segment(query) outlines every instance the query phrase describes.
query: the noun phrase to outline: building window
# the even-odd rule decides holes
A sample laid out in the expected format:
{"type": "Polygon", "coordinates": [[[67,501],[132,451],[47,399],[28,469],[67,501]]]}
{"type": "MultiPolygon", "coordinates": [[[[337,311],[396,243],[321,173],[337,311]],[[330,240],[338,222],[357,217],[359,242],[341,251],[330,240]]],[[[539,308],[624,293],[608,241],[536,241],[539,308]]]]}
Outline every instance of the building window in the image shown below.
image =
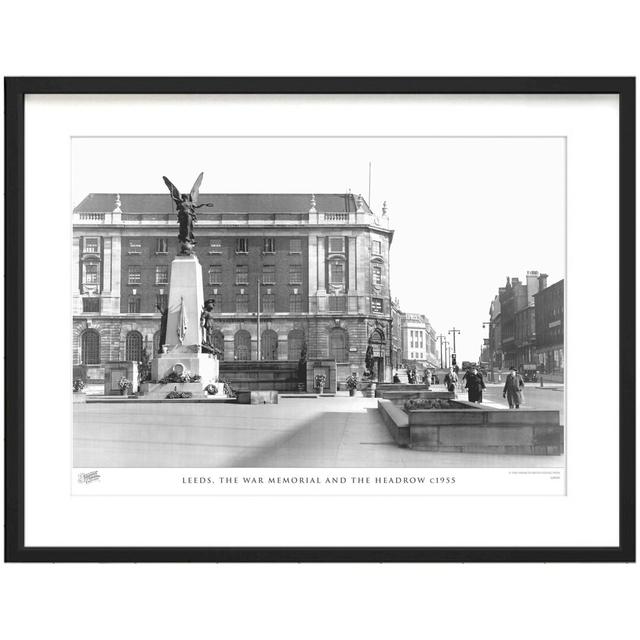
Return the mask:
{"type": "Polygon", "coordinates": [[[289,284],[294,285],[298,284],[302,284],[302,265],[296,265],[289,265],[289,284]]]}
{"type": "Polygon", "coordinates": [[[155,285],[163,285],[168,284],[169,279],[168,274],[168,265],[157,265],[155,269],[155,285]]]}
{"type": "Polygon", "coordinates": [[[209,285],[217,285],[222,284],[222,267],[219,265],[210,265],[208,272],[208,281],[209,285]]]}
{"type": "Polygon", "coordinates": [[[222,252],[222,243],[220,238],[212,238],[209,242],[209,254],[218,254],[222,252]]]}
{"type": "Polygon", "coordinates": [[[346,312],[346,296],[332,295],[328,297],[329,303],[329,311],[334,312],[346,312]]]}
{"type": "Polygon", "coordinates": [[[378,265],[374,265],[372,275],[373,285],[377,286],[381,286],[382,284],[382,267],[378,265]]]}
{"type": "Polygon", "coordinates": [[[98,284],[99,280],[99,263],[95,262],[84,262],[84,284],[98,284]]]}
{"type": "Polygon", "coordinates": [[[142,335],[136,330],[128,332],[126,339],[125,360],[139,362],[142,360],[142,341],[143,343],[142,335]]]}
{"type": "Polygon", "coordinates": [[[304,340],[304,334],[302,330],[294,330],[289,332],[287,341],[288,345],[288,360],[298,361],[300,357],[304,340]]]}
{"type": "Polygon", "coordinates": [[[302,243],[301,239],[290,239],[290,244],[289,253],[294,254],[301,253],[302,251],[302,243]]]}
{"type": "Polygon", "coordinates": [[[348,356],[346,336],[344,329],[338,328],[331,329],[329,340],[329,354],[331,358],[334,358],[337,363],[343,363],[348,361],[348,356]]]}
{"type": "Polygon", "coordinates": [[[100,310],[100,298],[96,297],[92,297],[88,298],[83,298],[83,312],[88,313],[98,313],[100,310]]]}
{"type": "Polygon", "coordinates": [[[167,294],[157,294],[156,297],[156,308],[163,312],[167,309],[168,305],[168,298],[167,294]]]}
{"type": "Polygon", "coordinates": [[[269,314],[275,312],[275,296],[272,294],[264,294],[262,297],[262,312],[269,314]]]}
{"type": "Polygon", "coordinates": [[[236,266],[236,285],[244,285],[248,284],[248,266],[244,265],[239,265],[241,266],[236,266]]]}
{"type": "Polygon", "coordinates": [[[248,313],[249,309],[248,308],[248,294],[236,294],[236,313],[248,313]]]}
{"type": "Polygon", "coordinates": [[[249,332],[245,330],[239,330],[234,337],[234,359],[245,361],[250,360],[251,354],[251,338],[249,332]]]}
{"type": "Polygon", "coordinates": [[[329,253],[344,253],[344,247],[345,245],[344,241],[344,237],[329,237],[329,253]]]}
{"type": "Polygon", "coordinates": [[[141,240],[137,239],[132,239],[134,240],[129,240],[129,244],[128,253],[131,254],[141,254],[142,248],[141,240]]]}
{"type": "Polygon", "coordinates": [[[81,364],[100,364],[100,337],[97,331],[89,329],[84,331],[81,338],[81,364]]]}
{"type": "Polygon", "coordinates": [[[128,297],[128,313],[140,313],[140,296],[132,296],[134,295],[128,297]]]}
{"type": "Polygon", "coordinates": [[[330,284],[337,284],[344,285],[344,263],[340,261],[331,261],[329,267],[329,274],[330,284]]]}
{"type": "Polygon", "coordinates": [[[165,238],[157,238],[156,241],[156,254],[167,254],[168,252],[168,240],[165,238]]]}
{"type": "Polygon", "coordinates": [[[272,330],[266,330],[262,333],[261,342],[261,360],[277,360],[278,338],[276,332],[272,330]]]}
{"type": "Polygon", "coordinates": [[[236,250],[235,248],[236,253],[248,253],[248,239],[246,238],[237,238],[236,241],[236,250]]]}
{"type": "Polygon", "coordinates": [[[299,313],[303,311],[302,306],[302,296],[299,294],[289,294],[289,311],[292,313],[299,313]]]}
{"type": "Polygon", "coordinates": [[[128,270],[128,284],[130,285],[141,284],[141,268],[138,266],[130,266],[128,270]]]}
{"type": "Polygon", "coordinates": [[[275,238],[264,238],[264,247],[263,252],[266,253],[275,253],[275,238]]]}
{"type": "Polygon", "coordinates": [[[99,238],[84,238],[84,253],[99,253],[99,238]]]}
{"type": "Polygon", "coordinates": [[[382,313],[383,311],[383,300],[380,298],[372,298],[371,303],[371,309],[373,313],[382,313]]]}
{"type": "Polygon", "coordinates": [[[264,265],[263,268],[262,283],[266,285],[272,285],[276,283],[275,274],[275,265],[264,265]]]}
{"type": "Polygon", "coordinates": [[[222,304],[223,300],[222,295],[219,293],[209,297],[212,299],[214,303],[214,309],[216,313],[222,313],[222,304]]]}
{"type": "Polygon", "coordinates": [[[372,240],[372,254],[375,255],[381,255],[381,248],[382,244],[381,241],[374,240],[373,242],[372,240]]]}

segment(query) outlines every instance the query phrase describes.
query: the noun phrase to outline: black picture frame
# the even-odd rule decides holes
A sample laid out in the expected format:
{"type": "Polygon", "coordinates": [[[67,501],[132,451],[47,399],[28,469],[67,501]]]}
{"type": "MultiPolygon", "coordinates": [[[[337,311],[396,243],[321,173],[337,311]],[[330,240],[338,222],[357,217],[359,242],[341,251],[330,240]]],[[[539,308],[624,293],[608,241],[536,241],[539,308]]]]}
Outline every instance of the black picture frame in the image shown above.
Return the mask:
{"type": "Polygon", "coordinates": [[[635,562],[635,556],[635,114],[635,78],[625,77],[365,77],[217,77],[14,77],[5,79],[5,510],[5,561],[10,562],[635,562]],[[23,381],[25,372],[24,355],[24,254],[25,96],[29,94],[520,94],[524,95],[561,94],[616,94],[619,99],[620,278],[619,375],[620,422],[619,427],[619,545],[610,547],[219,547],[25,547],[24,466],[25,462],[23,381]]]}

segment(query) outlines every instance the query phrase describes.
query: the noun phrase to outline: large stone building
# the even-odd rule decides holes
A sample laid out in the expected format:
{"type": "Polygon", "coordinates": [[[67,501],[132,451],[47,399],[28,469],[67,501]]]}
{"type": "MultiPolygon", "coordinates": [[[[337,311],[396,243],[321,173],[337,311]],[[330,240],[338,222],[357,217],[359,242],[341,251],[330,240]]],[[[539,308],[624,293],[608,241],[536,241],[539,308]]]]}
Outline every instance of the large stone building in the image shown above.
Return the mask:
{"type": "Polygon", "coordinates": [[[505,368],[513,366],[517,367],[534,362],[535,344],[535,325],[534,296],[538,292],[540,275],[538,271],[527,271],[526,282],[521,282],[518,277],[508,278],[505,287],[501,287],[498,294],[499,308],[499,315],[500,349],[502,364],[505,368]]]}
{"type": "Polygon", "coordinates": [[[560,379],[564,378],[564,279],[546,287],[546,276],[541,281],[539,292],[535,296],[536,351],[540,371],[560,379]]]}
{"type": "Polygon", "coordinates": [[[517,278],[507,278],[506,286],[500,288],[499,292],[490,305],[489,337],[487,350],[491,355],[494,369],[505,369],[512,366],[519,368],[535,368],[544,373],[557,375],[562,378],[564,370],[564,279],[547,288],[548,275],[537,271],[528,271],[525,284],[517,278]]]}
{"type": "MultiPolygon", "coordinates": [[[[380,215],[374,214],[363,198],[349,194],[200,194],[200,203],[214,203],[212,208],[198,209],[196,254],[202,267],[205,299],[213,299],[220,324],[214,338],[224,361],[297,361],[304,343],[309,360],[335,360],[339,382],[355,371],[362,376],[367,348],[371,346],[373,370],[379,380],[391,380],[391,303],[389,289],[389,251],[392,238],[385,205],[380,215]],[[257,317],[260,304],[260,341],[257,317]]],[[[156,354],[160,346],[160,310],[166,306],[171,262],[177,251],[177,221],[171,197],[164,194],[89,194],[73,211],[73,360],[87,379],[99,381],[104,375],[104,363],[111,361],[140,361],[143,349],[156,354]]]]}

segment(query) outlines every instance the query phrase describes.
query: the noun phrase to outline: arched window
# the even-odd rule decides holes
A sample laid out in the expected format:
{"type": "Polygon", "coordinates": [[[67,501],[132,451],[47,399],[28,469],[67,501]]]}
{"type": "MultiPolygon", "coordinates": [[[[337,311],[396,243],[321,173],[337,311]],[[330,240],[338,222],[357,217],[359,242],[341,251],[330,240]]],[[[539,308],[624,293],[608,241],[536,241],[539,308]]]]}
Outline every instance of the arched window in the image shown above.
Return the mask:
{"type": "Polygon", "coordinates": [[[100,364],[100,337],[97,331],[89,329],[84,331],[81,338],[81,360],[82,364],[100,364]]]}
{"type": "Polygon", "coordinates": [[[217,356],[219,360],[224,360],[224,338],[223,333],[219,330],[214,330],[212,334],[212,341],[213,345],[218,351],[217,356]]]}
{"type": "Polygon", "coordinates": [[[278,337],[275,331],[271,330],[266,330],[262,333],[261,342],[261,359],[266,360],[277,360],[278,337]]]}
{"type": "Polygon", "coordinates": [[[251,337],[248,331],[244,330],[239,330],[234,337],[234,356],[236,360],[251,360],[251,337]]]}
{"type": "Polygon", "coordinates": [[[335,328],[331,330],[329,341],[329,356],[335,359],[336,363],[343,363],[348,361],[347,338],[345,330],[340,328],[335,328]]]}
{"type": "Polygon", "coordinates": [[[372,333],[370,337],[369,342],[372,344],[384,344],[385,340],[384,335],[381,330],[377,329],[375,329],[372,333]]]}
{"type": "Polygon", "coordinates": [[[288,335],[288,360],[299,360],[304,339],[304,332],[301,330],[292,330],[288,335]]]}
{"type": "Polygon", "coordinates": [[[159,330],[154,333],[153,340],[153,354],[155,355],[160,353],[161,349],[160,341],[161,337],[161,331],[159,330]]]}
{"type": "Polygon", "coordinates": [[[139,332],[134,330],[129,332],[126,337],[126,341],[125,360],[139,362],[142,360],[142,343],[143,341],[142,336],[139,332]]]}

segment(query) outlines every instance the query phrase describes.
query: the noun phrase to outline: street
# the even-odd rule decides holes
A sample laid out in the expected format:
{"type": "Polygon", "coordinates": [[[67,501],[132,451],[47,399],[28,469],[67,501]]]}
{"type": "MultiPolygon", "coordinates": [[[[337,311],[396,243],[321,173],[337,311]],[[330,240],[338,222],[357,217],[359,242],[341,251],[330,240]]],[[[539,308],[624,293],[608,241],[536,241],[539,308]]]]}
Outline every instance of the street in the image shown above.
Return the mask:
{"type": "MultiPolygon", "coordinates": [[[[335,397],[282,399],[277,405],[190,404],[96,403],[74,405],[74,467],[372,467],[401,468],[488,467],[563,467],[565,456],[521,455],[427,452],[397,447],[377,410],[378,399],[339,395],[335,397]]],[[[537,408],[561,408],[563,393],[552,390],[532,390],[526,394],[527,402],[533,402],[537,408]]],[[[497,384],[488,389],[488,406],[506,406],[497,384]]]]}
{"type": "MultiPolygon", "coordinates": [[[[564,385],[545,386],[541,388],[538,384],[532,383],[525,386],[523,393],[524,401],[521,407],[531,409],[542,409],[557,410],[561,412],[560,421],[564,425],[564,385]]],[[[488,406],[497,405],[508,408],[507,400],[502,398],[502,391],[505,383],[486,383],[487,388],[483,393],[483,399],[488,406]]],[[[457,394],[459,399],[467,399],[467,394],[466,390],[460,392],[458,389],[457,394]]],[[[436,385],[431,388],[438,389],[440,385],[436,385]]]]}

